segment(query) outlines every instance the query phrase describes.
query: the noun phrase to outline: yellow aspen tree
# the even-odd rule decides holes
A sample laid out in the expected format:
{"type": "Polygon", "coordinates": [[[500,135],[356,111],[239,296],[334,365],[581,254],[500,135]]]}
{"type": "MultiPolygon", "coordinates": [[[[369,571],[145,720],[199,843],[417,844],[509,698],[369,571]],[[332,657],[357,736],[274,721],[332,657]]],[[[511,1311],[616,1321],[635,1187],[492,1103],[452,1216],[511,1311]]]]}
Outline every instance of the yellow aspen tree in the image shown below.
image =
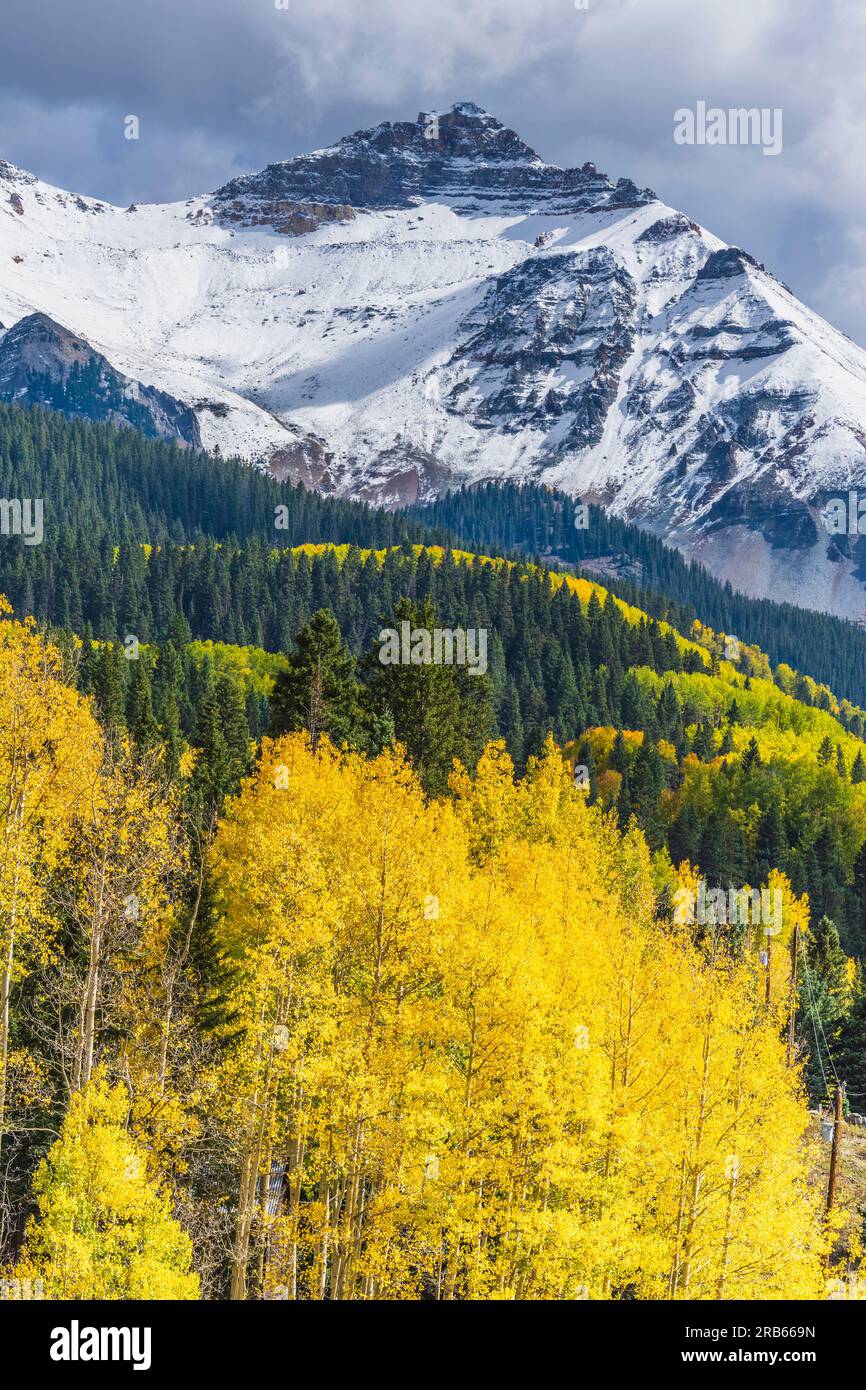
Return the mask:
{"type": "Polygon", "coordinates": [[[197,1299],[200,1281],[191,1266],[191,1242],[172,1215],[156,1175],[149,1171],[147,1153],[132,1141],[126,1129],[129,1101],[125,1086],[110,1088],[99,1074],[72,1097],[59,1137],[37,1170],[34,1183],[37,1211],[28,1224],[16,1277],[40,1281],[48,1299],[197,1299]]]}
{"type": "MultiPolygon", "coordinates": [[[[334,906],[328,846],[339,838],[328,833],[335,815],[346,825],[348,789],[338,777],[338,753],[322,738],[314,756],[299,737],[276,746],[266,741],[258,776],[247,783],[220,827],[211,859],[221,915],[218,945],[234,971],[233,1010],[239,1025],[221,1070],[221,1088],[229,1103],[227,1120],[234,1137],[240,1174],[231,1296],[245,1298],[256,1222],[263,1242],[264,1192],[274,1160],[284,1161],[291,1205],[298,1204],[304,1174],[308,1094],[329,1047],[339,1047],[331,975],[334,906]]],[[[279,1238],[288,1243],[293,1284],[297,1287],[300,1231],[298,1211],[290,1234],[284,1221],[279,1238]]]]}
{"type": "Polygon", "coordinates": [[[47,897],[48,884],[63,851],[73,818],[83,803],[101,753],[101,737],[87,703],[64,683],[59,653],[36,634],[32,621],[13,622],[7,602],[0,598],[0,1148],[7,1123],[7,1078],[11,1031],[11,991],[37,964],[45,964],[51,955],[57,919],[47,897]]]}
{"type": "Polygon", "coordinates": [[[98,1057],[100,1028],[119,1023],[125,992],[125,980],[139,947],[146,923],[166,910],[167,884],[170,869],[172,804],[153,763],[136,758],[126,740],[106,747],[104,757],[87,790],[87,800],[67,844],[62,902],[74,930],[76,952],[66,960],[63,981],[72,1022],[67,1043],[67,1084],[72,1091],[88,1084],[98,1057]]]}

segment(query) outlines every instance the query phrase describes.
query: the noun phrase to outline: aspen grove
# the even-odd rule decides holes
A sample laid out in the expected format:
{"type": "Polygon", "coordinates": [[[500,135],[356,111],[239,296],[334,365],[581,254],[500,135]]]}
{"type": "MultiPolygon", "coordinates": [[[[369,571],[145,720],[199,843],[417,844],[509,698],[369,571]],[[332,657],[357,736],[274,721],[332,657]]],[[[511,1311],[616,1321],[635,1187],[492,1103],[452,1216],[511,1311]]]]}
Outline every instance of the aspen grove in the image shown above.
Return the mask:
{"type": "Polygon", "coordinates": [[[812,1165],[802,1064],[786,1057],[792,932],[809,933],[809,904],[775,868],[766,882],[784,906],[769,962],[757,930],[737,932],[677,920],[669,909],[674,893],[698,887],[698,869],[650,849],[642,831],[587,797],[551,738],[518,778],[503,741],[489,741],[474,767],[455,760],[444,792],[426,792],[399,742],[370,755],[302,730],[264,739],[235,793],[210,803],[197,781],[206,751],[185,748],[171,777],[166,748],[102,726],[69,677],[69,655],[5,609],[0,627],[0,948],[0,1138],[2,1247],[7,1277],[42,1282],[46,1297],[416,1300],[822,1298],[842,1208],[828,1225],[812,1165]]]}

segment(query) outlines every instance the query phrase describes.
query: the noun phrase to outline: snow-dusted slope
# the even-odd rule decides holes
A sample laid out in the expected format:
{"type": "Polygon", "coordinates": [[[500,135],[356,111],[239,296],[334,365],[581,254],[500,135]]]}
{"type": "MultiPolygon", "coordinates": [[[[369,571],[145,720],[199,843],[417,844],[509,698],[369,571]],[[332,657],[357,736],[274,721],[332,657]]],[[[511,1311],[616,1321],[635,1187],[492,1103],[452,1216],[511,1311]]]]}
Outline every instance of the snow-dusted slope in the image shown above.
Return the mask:
{"type": "Polygon", "coordinates": [[[0,164],[0,322],[7,327],[38,311],[84,339],[120,373],[193,408],[204,445],[258,459],[318,486],[387,501],[411,500],[460,481],[496,477],[543,479],[605,506],[669,538],[748,591],[863,617],[866,603],[847,538],[830,538],[819,519],[821,501],[866,483],[866,353],[810,311],[758,264],[625,179],[614,184],[591,165],[572,171],[547,165],[512,132],[468,102],[449,111],[358,133],[329,149],[279,164],[187,203],[121,209],[49,187],[10,165],[0,164]]]}

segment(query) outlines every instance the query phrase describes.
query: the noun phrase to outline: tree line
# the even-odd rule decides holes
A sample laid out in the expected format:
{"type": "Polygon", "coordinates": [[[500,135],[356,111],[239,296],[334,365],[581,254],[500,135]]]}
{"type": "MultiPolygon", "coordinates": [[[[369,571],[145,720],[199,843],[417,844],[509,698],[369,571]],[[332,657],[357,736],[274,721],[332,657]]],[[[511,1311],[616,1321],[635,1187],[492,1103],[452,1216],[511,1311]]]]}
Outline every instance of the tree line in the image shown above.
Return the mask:
{"type": "MultiPolygon", "coordinates": [[[[544,485],[489,484],[458,490],[434,502],[399,513],[309,491],[302,485],[283,484],[261,469],[100,423],[66,419],[62,414],[0,403],[0,496],[44,498],[46,539],[41,546],[26,546],[13,537],[0,538],[0,588],[21,612],[32,612],[42,620],[75,627],[80,613],[95,627],[108,602],[90,580],[95,573],[109,589],[115,547],[211,541],[241,543],[255,538],[268,548],[329,541],[378,548],[406,542],[459,545],[488,554],[521,554],[576,566],[601,560],[610,573],[603,581],[622,598],[685,632],[696,619],[767,651],[773,663],[786,662],[856,703],[866,706],[866,635],[857,625],[822,614],[740,595],[655,537],[589,506],[587,526],[575,527],[575,500],[544,485]]],[[[243,631],[243,614],[231,614],[234,634],[243,631]]],[[[222,640],[242,640],[225,632],[207,634],[222,640]]]]}

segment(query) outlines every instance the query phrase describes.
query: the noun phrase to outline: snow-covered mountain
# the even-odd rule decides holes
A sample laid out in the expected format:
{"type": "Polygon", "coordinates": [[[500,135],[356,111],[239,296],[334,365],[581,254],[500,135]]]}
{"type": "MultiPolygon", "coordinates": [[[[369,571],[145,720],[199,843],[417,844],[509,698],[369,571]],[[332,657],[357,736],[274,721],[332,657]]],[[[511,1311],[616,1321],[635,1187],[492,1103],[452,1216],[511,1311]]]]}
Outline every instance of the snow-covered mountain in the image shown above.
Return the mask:
{"type": "Polygon", "coordinates": [[[812,312],[746,252],[729,246],[628,179],[614,183],[590,164],[569,171],[547,164],[512,131],[470,102],[373,128],[179,204],[117,207],[50,187],[12,165],[0,163],[0,324],[20,326],[0,338],[0,396],[33,398],[20,355],[47,322],[93,353],[109,395],[159,407],[159,432],[263,461],[275,471],[321,488],[393,503],[421,498],[458,482],[495,478],[546,480],[661,534],[746,591],[866,619],[866,547],[856,537],[830,536],[819,513],[827,498],[866,488],[866,353],[812,312]]]}

